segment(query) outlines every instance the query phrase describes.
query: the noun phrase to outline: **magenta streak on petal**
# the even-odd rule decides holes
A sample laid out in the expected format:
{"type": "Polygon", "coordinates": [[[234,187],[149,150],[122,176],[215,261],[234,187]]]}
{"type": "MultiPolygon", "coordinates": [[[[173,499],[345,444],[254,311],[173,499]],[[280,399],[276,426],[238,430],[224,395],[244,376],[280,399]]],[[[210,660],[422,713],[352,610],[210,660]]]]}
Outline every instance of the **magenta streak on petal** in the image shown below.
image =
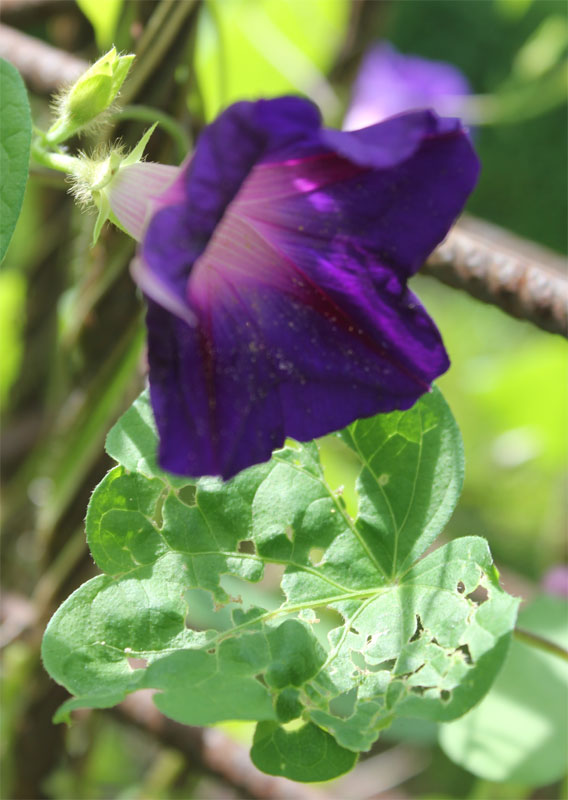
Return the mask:
{"type": "MultiPolygon", "coordinates": [[[[271,200],[299,194],[296,185],[301,174],[305,179],[305,186],[324,187],[367,173],[368,169],[355,166],[331,154],[278,164],[264,164],[256,167],[233,202],[229,206],[205,253],[195,262],[188,287],[191,296],[198,297],[200,292],[199,285],[204,280],[210,283],[215,271],[216,287],[211,293],[212,298],[218,296],[230,282],[253,280],[292,295],[327,318],[335,317],[342,328],[365,344],[370,350],[388,361],[417,384],[424,391],[430,391],[430,385],[390,355],[356,324],[321,285],[302,270],[298,262],[283,253],[275,240],[279,234],[285,237],[300,227],[286,220],[279,224],[262,214],[268,193],[271,200]],[[275,236],[267,235],[267,228],[274,230],[275,236]]],[[[312,195],[311,202],[318,199],[332,203],[332,199],[305,187],[304,193],[312,195]]],[[[310,238],[316,238],[316,234],[310,232],[310,238]]],[[[330,236],[321,234],[329,242],[330,236]]]]}
{"type": "Polygon", "coordinates": [[[249,258],[239,265],[237,260],[239,256],[236,246],[237,240],[243,249],[243,256],[251,245],[247,239],[251,229],[259,234],[254,225],[255,217],[251,212],[256,206],[259,210],[259,219],[262,219],[262,211],[268,202],[295,196],[301,193],[314,195],[313,203],[319,211],[330,210],[321,208],[321,204],[334,202],[322,195],[316,198],[315,190],[345,181],[368,171],[332,154],[325,154],[286,162],[257,165],[227,209],[204,253],[194,263],[188,284],[194,287],[192,291],[199,291],[198,287],[202,278],[198,278],[207,265],[229,270],[233,273],[238,270],[244,275],[254,276],[256,280],[267,280],[275,287],[274,276],[266,274],[266,265],[262,259],[274,260],[274,253],[269,248],[258,254],[258,264],[254,269],[249,258]],[[233,227],[236,219],[247,224],[249,230],[233,227]],[[218,249],[225,246],[222,258],[218,249]]]}
{"type": "MultiPolygon", "coordinates": [[[[205,366],[207,388],[210,400],[210,429],[213,435],[213,440],[217,461],[221,464],[219,449],[219,428],[216,417],[216,402],[214,348],[212,344],[213,340],[211,319],[209,319],[207,327],[209,335],[207,345],[202,338],[203,357],[205,366]]],[[[252,410],[243,409],[239,425],[233,429],[233,446],[228,452],[224,454],[226,463],[230,463],[241,443],[243,433],[246,429],[252,410]]],[[[256,321],[250,317],[249,309],[234,284],[229,284],[228,287],[239,309],[236,314],[241,314],[250,320],[258,335],[262,338],[262,331],[256,321]]],[[[279,400],[281,411],[281,417],[285,418],[279,393],[274,397],[279,400]]],[[[279,446],[284,446],[283,438],[279,446]]]]}
{"type": "Polygon", "coordinates": [[[289,277],[275,258],[275,253],[250,225],[234,211],[228,211],[214,234],[206,250],[194,263],[188,284],[188,298],[191,304],[196,303],[200,309],[209,309],[211,305],[224,299],[223,295],[232,283],[252,280],[282,291],[289,290],[289,277]]]}
{"type": "Polygon", "coordinates": [[[263,206],[268,202],[310,192],[346,180],[367,170],[331,153],[319,155],[277,163],[266,163],[257,165],[243,185],[234,202],[240,207],[251,204],[263,206]]]}
{"type": "Polygon", "coordinates": [[[142,240],[147,222],[158,205],[181,201],[182,197],[177,187],[180,171],[178,167],[149,162],[139,162],[120,169],[108,192],[111,209],[119,221],[130,235],[138,241],[142,240]]]}
{"type": "MultiPolygon", "coordinates": [[[[213,328],[213,313],[220,308],[224,318],[248,319],[247,325],[253,326],[258,336],[262,338],[262,330],[241,294],[247,294],[247,284],[262,284],[281,292],[289,291],[289,276],[284,273],[267,244],[236,214],[226,214],[205,253],[195,262],[188,287],[188,299],[199,307],[200,325],[200,347],[205,376],[206,389],[209,399],[209,429],[211,433],[211,443],[217,463],[221,465],[219,443],[221,429],[217,416],[218,407],[215,368],[215,344],[213,328]]],[[[230,461],[241,442],[241,434],[248,424],[251,410],[243,407],[238,428],[233,430],[233,446],[230,452],[224,454],[225,460],[230,461]]]]}
{"type": "MultiPolygon", "coordinates": [[[[305,271],[300,268],[297,260],[282,251],[277,243],[278,235],[282,231],[276,223],[268,222],[256,227],[256,231],[302,278],[310,287],[312,291],[311,307],[315,310],[364,344],[372,352],[384,359],[419,386],[422,391],[430,391],[430,384],[405,365],[401,360],[396,358],[377,342],[362,328],[360,323],[351,317],[349,312],[335,301],[332,295],[334,287],[330,286],[331,292],[305,271]]],[[[387,341],[392,338],[391,324],[398,322],[398,316],[387,306],[382,305],[381,326],[372,325],[376,332],[380,331],[387,341]]],[[[369,284],[370,296],[366,299],[371,300],[374,296],[378,306],[380,298],[373,286],[369,284]]],[[[344,287],[336,287],[340,294],[344,294],[350,286],[346,283],[344,287]]],[[[416,360],[418,352],[413,354],[416,360]]]]}
{"type": "MultiPolygon", "coordinates": [[[[188,298],[191,304],[196,303],[200,309],[211,311],[212,305],[234,306],[234,293],[244,290],[247,283],[263,284],[300,301],[303,305],[312,309],[364,344],[369,350],[388,362],[418,385],[422,391],[429,391],[429,384],[386,351],[350,317],[348,313],[292,259],[282,252],[274,240],[266,236],[240,206],[237,199],[227,212],[204,253],[194,264],[188,285],[188,298]]],[[[267,223],[277,231],[277,226],[267,223]]]]}
{"type": "MultiPolygon", "coordinates": [[[[329,294],[303,271],[296,262],[281,252],[275,242],[265,237],[257,228],[256,231],[277,254],[284,261],[295,271],[312,291],[311,306],[326,318],[332,318],[340,327],[365,344],[370,350],[386,360],[417,384],[424,391],[430,391],[430,384],[417,376],[404,365],[396,360],[379,345],[362,329],[352,320],[347,312],[339,306],[329,294]]],[[[277,231],[277,226],[269,223],[277,231]]]]}

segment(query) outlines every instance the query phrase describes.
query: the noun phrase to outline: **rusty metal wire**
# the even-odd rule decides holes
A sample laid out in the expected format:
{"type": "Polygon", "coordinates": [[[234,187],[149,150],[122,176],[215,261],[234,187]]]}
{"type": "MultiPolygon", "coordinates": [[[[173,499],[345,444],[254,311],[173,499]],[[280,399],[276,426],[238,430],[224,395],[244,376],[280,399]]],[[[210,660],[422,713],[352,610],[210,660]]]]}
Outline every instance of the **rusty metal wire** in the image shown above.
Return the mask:
{"type": "Polygon", "coordinates": [[[462,290],[479,300],[497,306],[510,315],[530,322],[546,331],[568,337],[568,277],[566,260],[557,254],[484,221],[465,216],[452,230],[446,239],[428,259],[420,273],[432,276],[448,285],[462,290]]]}

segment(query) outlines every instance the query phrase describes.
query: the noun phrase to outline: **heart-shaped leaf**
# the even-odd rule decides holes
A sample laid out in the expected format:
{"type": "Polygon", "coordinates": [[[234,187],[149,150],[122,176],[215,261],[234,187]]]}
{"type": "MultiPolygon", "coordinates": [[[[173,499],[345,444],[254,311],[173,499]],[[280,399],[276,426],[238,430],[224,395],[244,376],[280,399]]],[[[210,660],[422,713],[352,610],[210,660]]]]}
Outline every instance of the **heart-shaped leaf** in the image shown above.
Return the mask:
{"type": "Polygon", "coordinates": [[[31,138],[31,115],[25,86],[17,70],[9,63],[0,58],[0,95],[2,99],[2,114],[0,118],[0,173],[2,177],[0,185],[0,263],[4,257],[16,225],[20,212],[29,169],[29,158],[31,138]]]}
{"type": "Polygon", "coordinates": [[[192,481],[167,475],[155,465],[156,434],[148,398],[143,394],[109,434],[106,448],[119,463],[94,491],[86,519],[91,552],[103,573],[76,591],[56,613],[45,634],[43,653],[47,669],[77,697],[64,706],[59,717],[77,706],[106,706],[141,687],[157,689],[155,701],[162,712],[183,723],[202,726],[226,719],[252,719],[260,722],[251,756],[262,770],[304,781],[334,777],[352,767],[356,753],[369,747],[397,715],[449,721],[471,708],[488,689],[503,660],[518,603],[501,590],[486,542],[475,536],[452,541],[418,560],[445,524],[457,500],[463,476],[463,457],[458,429],[440,393],[434,390],[409,410],[358,421],[337,436],[359,465],[357,517],[350,517],[340,494],[328,485],[317,444],[289,444],[266,463],[244,471],[227,483],[213,477],[192,481]],[[280,599],[251,587],[276,565],[283,570],[280,599]],[[204,597],[210,598],[206,627],[191,621],[204,597]],[[286,727],[293,720],[301,720],[296,730],[286,727]]]}

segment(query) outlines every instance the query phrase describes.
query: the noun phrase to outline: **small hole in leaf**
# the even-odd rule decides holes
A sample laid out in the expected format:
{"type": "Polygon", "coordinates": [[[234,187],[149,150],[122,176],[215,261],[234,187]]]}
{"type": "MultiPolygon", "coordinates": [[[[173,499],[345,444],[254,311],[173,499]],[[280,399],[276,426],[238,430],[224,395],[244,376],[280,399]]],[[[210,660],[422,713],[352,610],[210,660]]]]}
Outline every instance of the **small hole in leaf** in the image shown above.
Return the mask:
{"type": "Polygon", "coordinates": [[[441,701],[447,703],[451,698],[451,692],[448,690],[443,689],[445,690],[441,690],[440,695],[441,701]]]}
{"type": "Polygon", "coordinates": [[[131,657],[127,657],[128,664],[131,670],[144,669],[148,666],[148,659],[131,657]]]}
{"type": "Polygon", "coordinates": [[[207,649],[207,653],[212,655],[215,654],[216,651],[215,648],[213,648],[208,650],[207,649]]]}
{"type": "Polygon", "coordinates": [[[323,548],[314,547],[310,549],[309,555],[309,559],[312,565],[316,566],[320,563],[324,553],[325,552],[323,548]]]}
{"type": "Polygon", "coordinates": [[[416,685],[418,686],[412,686],[410,687],[410,691],[421,696],[427,691],[432,689],[436,687],[428,686],[416,685]]]}
{"type": "Polygon", "coordinates": [[[479,585],[474,591],[467,595],[467,599],[479,606],[487,601],[489,596],[488,590],[483,586],[479,585]]]}
{"type": "Polygon", "coordinates": [[[363,670],[367,669],[367,664],[365,658],[361,652],[357,651],[353,651],[352,649],[351,654],[351,661],[358,669],[363,670]]]}
{"type": "Polygon", "coordinates": [[[455,649],[454,653],[460,653],[462,656],[466,664],[471,665],[473,664],[473,659],[470,652],[469,648],[467,644],[464,644],[459,646],[455,649]]]}
{"type": "Polygon", "coordinates": [[[329,706],[330,713],[335,716],[344,719],[349,718],[353,713],[357,696],[357,689],[353,688],[347,692],[345,692],[335,697],[330,701],[329,706]]]}
{"type": "MultiPolygon", "coordinates": [[[[275,602],[283,603],[286,598],[281,586],[283,575],[286,568],[284,564],[273,564],[269,563],[264,566],[263,575],[258,584],[259,590],[269,592],[274,598],[275,602]]],[[[246,589],[243,588],[243,594],[246,594],[246,589]]]]}
{"type": "Polygon", "coordinates": [[[417,613],[416,618],[416,628],[414,633],[408,642],[413,642],[419,639],[422,634],[424,630],[424,627],[420,617],[417,613]]]}
{"type": "Polygon", "coordinates": [[[367,665],[368,670],[371,672],[387,671],[391,671],[396,663],[396,659],[391,659],[378,663],[380,664],[375,664],[367,665]]]}
{"type": "Polygon", "coordinates": [[[457,589],[458,593],[463,594],[465,591],[465,586],[463,582],[461,581],[459,581],[457,585],[457,589]]]}
{"type": "Polygon", "coordinates": [[[329,624],[330,630],[331,628],[342,627],[344,624],[344,619],[340,613],[334,609],[330,608],[327,608],[323,610],[322,609],[321,613],[325,620],[329,624]]]}
{"type": "Polygon", "coordinates": [[[400,679],[406,679],[413,675],[417,674],[419,672],[424,668],[425,664],[426,663],[423,663],[420,665],[414,670],[404,673],[400,673],[396,676],[400,679]]]}
{"type": "Polygon", "coordinates": [[[357,635],[359,634],[359,632],[356,628],[352,627],[350,627],[349,630],[350,633],[357,635]]]}
{"type": "Polygon", "coordinates": [[[196,506],[196,486],[193,484],[189,484],[182,487],[178,490],[177,495],[181,502],[190,507],[196,506]]]}
{"type": "Polygon", "coordinates": [[[163,518],[162,511],[166,495],[167,494],[163,493],[158,497],[156,504],[154,512],[153,517],[154,522],[157,528],[162,528],[163,522],[163,518]]]}
{"type": "Polygon", "coordinates": [[[369,644],[372,642],[372,638],[373,638],[371,634],[369,634],[366,639],[366,643],[369,644]]]}
{"type": "Polygon", "coordinates": [[[253,555],[256,554],[256,550],[254,542],[251,540],[241,540],[238,545],[238,553],[251,554],[253,555]]]}

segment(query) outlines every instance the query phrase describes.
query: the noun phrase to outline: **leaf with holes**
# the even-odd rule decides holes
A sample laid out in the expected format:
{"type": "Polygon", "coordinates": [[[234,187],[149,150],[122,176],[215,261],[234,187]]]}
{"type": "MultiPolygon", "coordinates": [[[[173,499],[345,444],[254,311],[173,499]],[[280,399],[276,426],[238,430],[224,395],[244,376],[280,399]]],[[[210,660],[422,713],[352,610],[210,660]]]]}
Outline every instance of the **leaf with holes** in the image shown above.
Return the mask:
{"type": "MultiPolygon", "coordinates": [[[[469,713],[451,724],[440,726],[440,745],[448,757],[473,774],[488,781],[505,782],[527,787],[549,785],[561,780],[566,772],[566,754],[568,750],[568,717],[564,700],[568,697],[568,664],[557,655],[531,646],[521,640],[513,640],[504,667],[483,701],[469,713]]],[[[568,647],[568,619],[565,597],[540,595],[524,606],[519,615],[519,626],[563,648],[568,647]]]]}
{"type": "Polygon", "coordinates": [[[165,474],[155,465],[156,434],[148,397],[144,393],[108,435],[107,450],[119,463],[95,489],[86,518],[90,550],[103,573],[77,590],[54,615],[44,636],[43,655],[48,672],[76,696],[59,711],[60,720],[74,707],[108,707],[139,688],[154,688],[156,705],[168,716],[185,724],[204,725],[228,719],[255,720],[259,723],[250,755],[261,770],[303,781],[329,779],[351,768],[359,751],[366,750],[397,715],[450,721],[471,708],[488,689],[502,663],[516,615],[517,601],[502,591],[486,542],[474,536],[450,542],[419,560],[451,516],[462,484],[463,456],[458,429],[440,393],[434,390],[409,410],[358,421],[337,435],[338,444],[359,464],[357,515],[351,518],[339,492],[330,489],[317,443],[291,443],[266,463],[246,470],[227,483],[210,477],[194,481],[165,474]],[[282,571],[280,600],[267,587],[277,568],[282,571]]]}

